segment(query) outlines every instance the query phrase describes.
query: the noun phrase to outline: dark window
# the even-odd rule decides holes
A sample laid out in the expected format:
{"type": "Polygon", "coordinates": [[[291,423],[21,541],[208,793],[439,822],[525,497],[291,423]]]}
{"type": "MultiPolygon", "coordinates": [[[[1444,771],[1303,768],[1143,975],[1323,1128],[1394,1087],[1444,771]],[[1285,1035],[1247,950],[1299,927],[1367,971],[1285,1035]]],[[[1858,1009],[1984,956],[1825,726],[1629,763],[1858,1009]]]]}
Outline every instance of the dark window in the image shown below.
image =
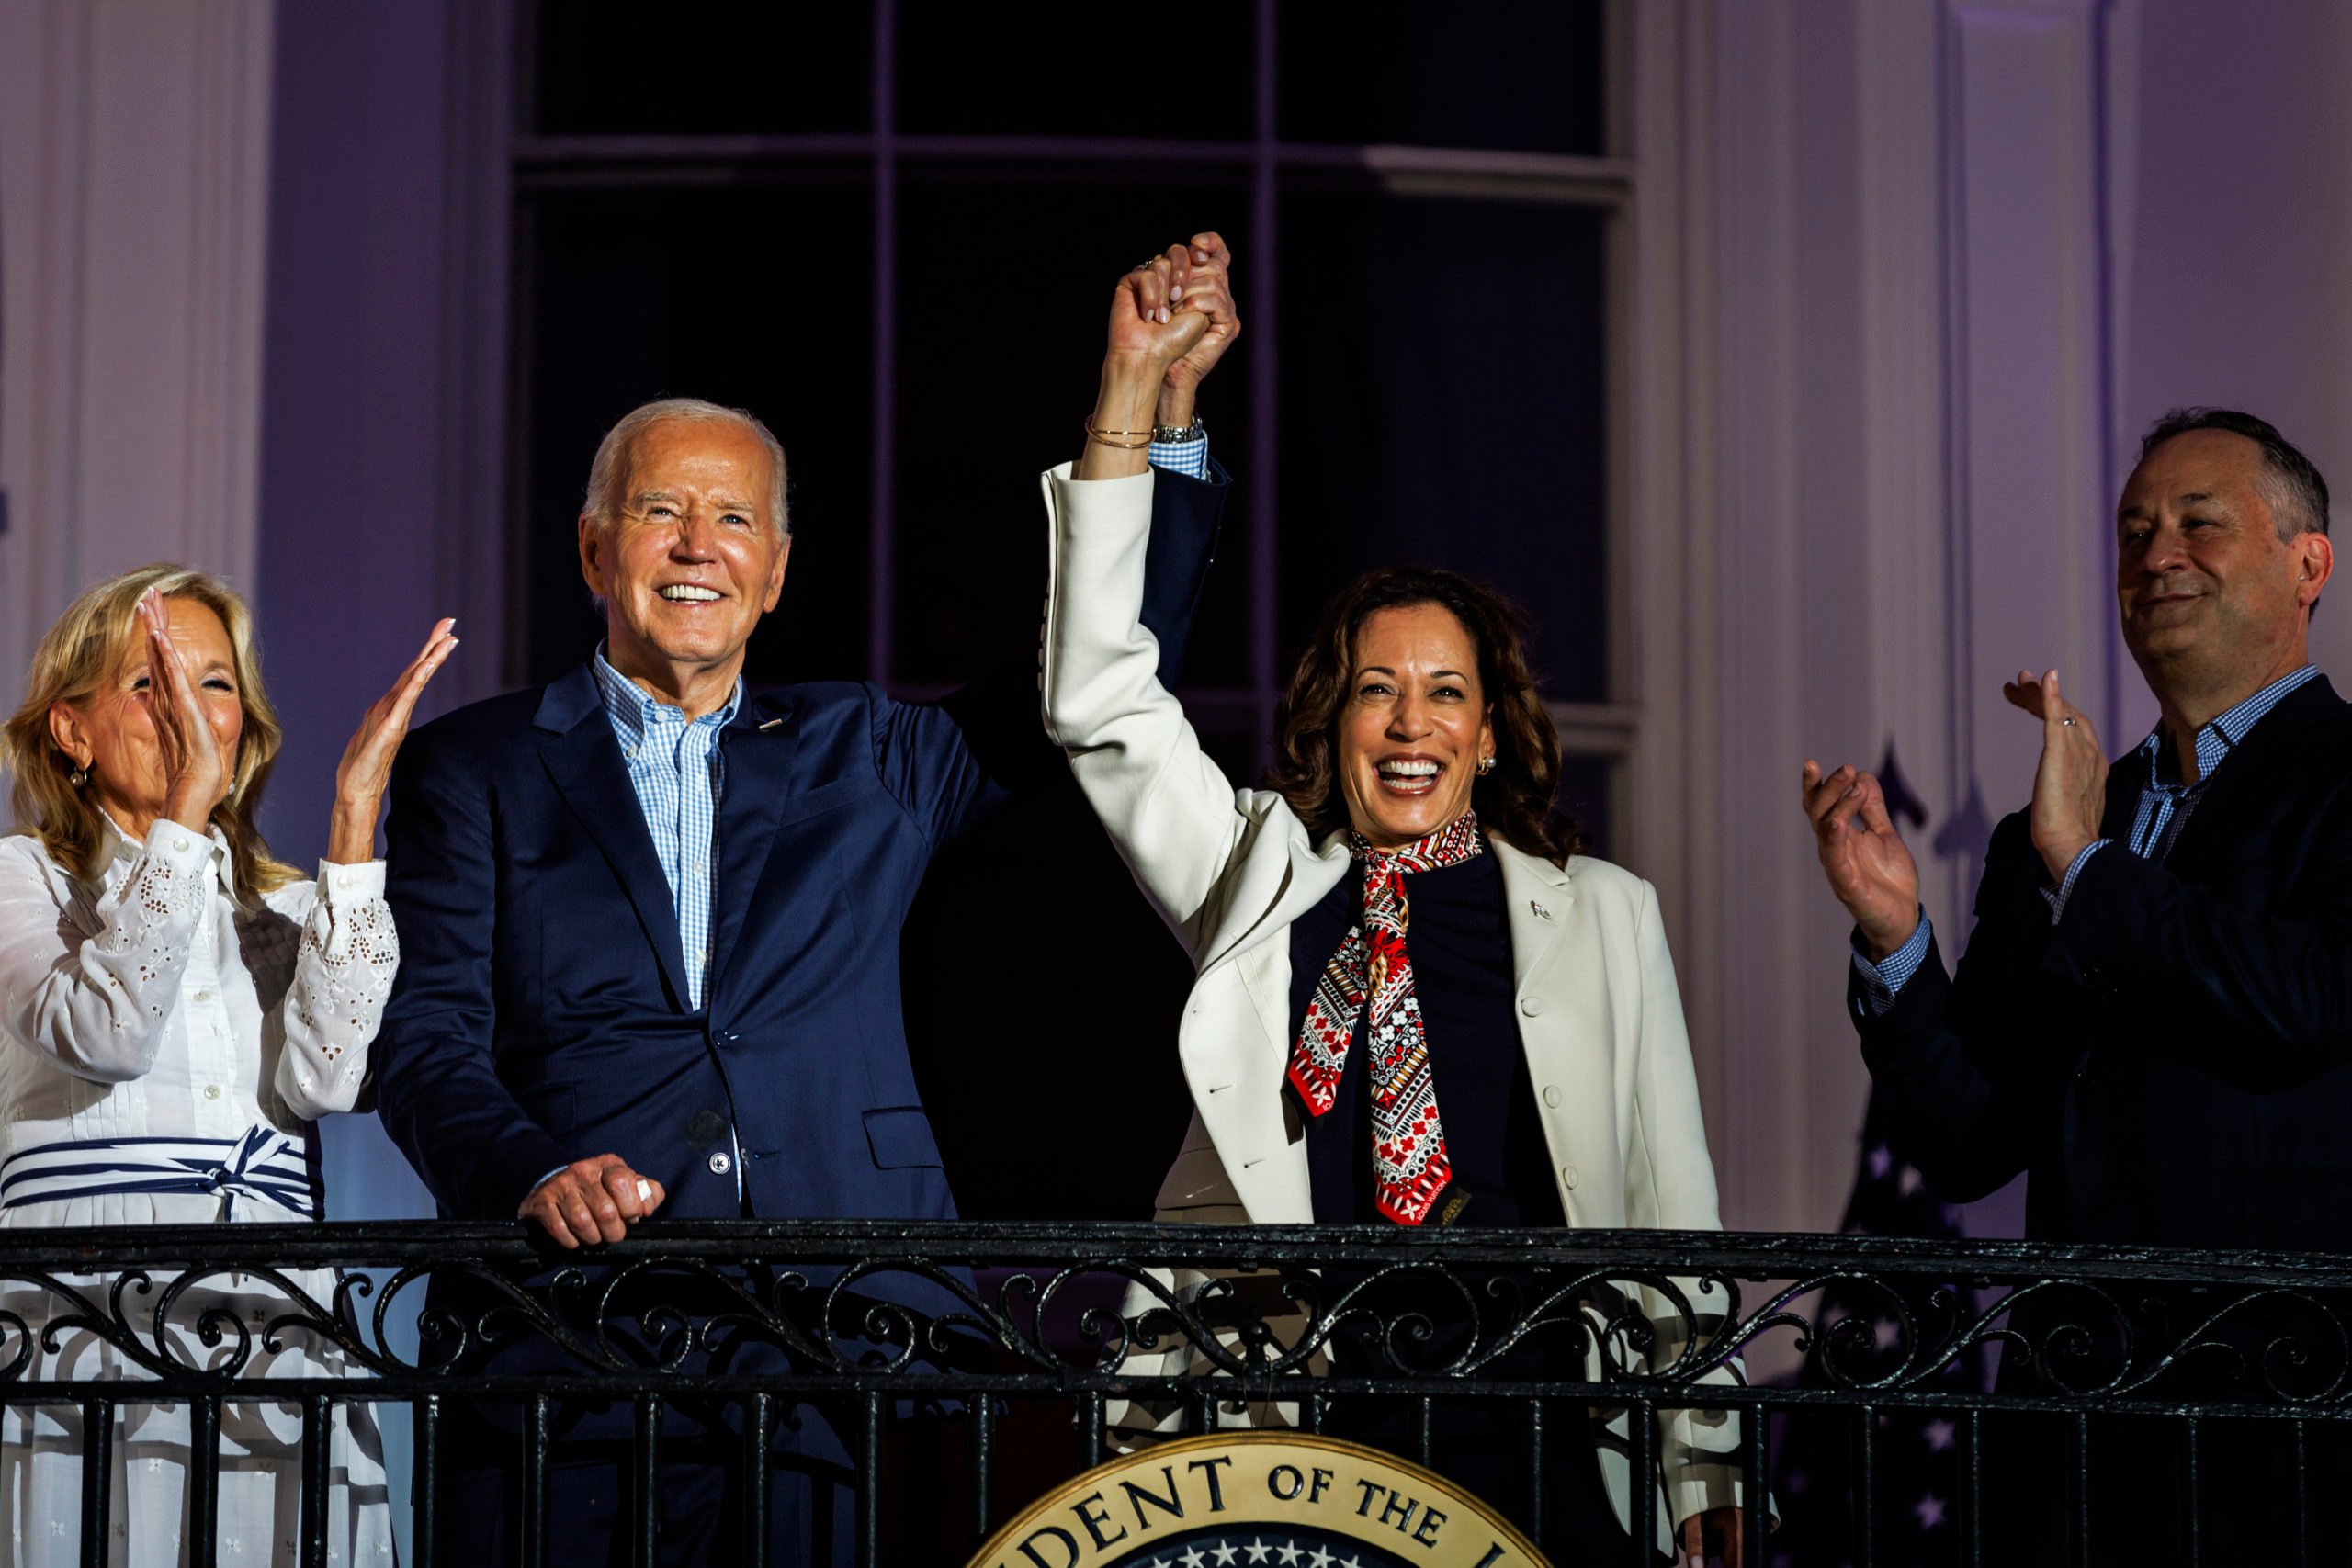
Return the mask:
{"type": "MultiPolygon", "coordinates": [[[[1037,470],[1078,455],[1096,385],[1107,309],[1119,276],[1153,248],[1147,236],[1178,240],[1206,227],[1226,232],[1238,257],[1250,255],[1248,189],[1229,169],[1144,183],[1097,166],[1010,166],[912,165],[900,177],[897,378],[896,678],[926,686],[963,680],[1032,641],[1046,565],[1037,470]],[[993,235],[1023,237],[1000,247],[993,235]]],[[[1222,549],[1191,645],[1187,684],[1247,683],[1247,521],[1238,504],[1227,510],[1222,549]]],[[[1201,404],[1215,457],[1247,473],[1250,429],[1247,355],[1238,345],[1204,389],[1201,404]]]]}
{"type": "MultiPolygon", "coordinates": [[[[910,134],[1097,136],[1204,141],[1245,141],[1253,134],[1257,6],[1250,0],[1198,0],[1179,9],[1126,11],[1014,5],[967,5],[902,0],[898,12],[897,128],[910,134]]],[[[1168,170],[1130,170],[1138,184],[1157,184],[1168,170]]]]}
{"type": "Polygon", "coordinates": [[[1541,4],[1430,5],[1422,0],[1354,0],[1350,4],[1279,4],[1280,135],[1286,141],[1328,143],[1396,144],[1599,155],[1604,149],[1606,73],[1602,0],[1545,0],[1541,4]]]}
{"type": "Polygon", "coordinates": [[[1584,206],[1394,196],[1363,188],[1307,188],[1286,195],[1281,204],[1283,374],[1280,404],[1279,597],[1283,648],[1295,651],[1332,591],[1361,570],[1411,561],[1469,572],[1516,596],[1533,621],[1533,653],[1550,698],[1596,702],[1607,697],[1606,415],[1602,320],[1604,213],[1584,206]]]}
{"type": "Polygon", "coordinates": [[[845,5],[741,4],[740,0],[673,0],[656,8],[635,0],[551,0],[534,8],[536,130],[543,134],[754,134],[869,130],[873,20],[867,6],[845,5]]]}
{"type": "Polygon", "coordinates": [[[582,660],[600,635],[576,561],[576,525],[591,457],[603,433],[633,406],[681,394],[751,410],[786,444],[794,543],[782,602],[752,638],[746,674],[753,682],[865,674],[867,546],[870,498],[872,196],[861,181],[731,190],[638,188],[555,193],[530,199],[517,256],[528,302],[526,491],[518,558],[530,592],[522,678],[543,682],[582,660]]]}

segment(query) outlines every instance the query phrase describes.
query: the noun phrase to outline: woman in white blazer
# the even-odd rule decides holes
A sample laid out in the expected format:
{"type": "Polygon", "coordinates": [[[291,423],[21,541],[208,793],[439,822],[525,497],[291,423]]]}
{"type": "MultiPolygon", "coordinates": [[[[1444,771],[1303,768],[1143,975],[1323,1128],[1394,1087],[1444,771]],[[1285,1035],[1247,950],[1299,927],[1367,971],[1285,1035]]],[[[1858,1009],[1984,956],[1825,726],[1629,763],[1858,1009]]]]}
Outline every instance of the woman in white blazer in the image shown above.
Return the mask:
{"type": "MultiPolygon", "coordinates": [[[[1052,558],[1041,675],[1046,724],[1137,881],[1196,964],[1179,1045],[1196,1114],[1158,1199],[1160,1220],[1293,1224],[1315,1221],[1713,1229],[1720,1224],[1688,1041],[1655,894],[1639,877],[1585,855],[1554,820],[1559,745],[1529,674],[1513,614],[1497,595],[1453,573],[1388,570],[1358,580],[1329,605],[1288,686],[1271,788],[1236,790],[1203,750],[1177,700],[1156,682],[1156,646],[1138,622],[1152,485],[1139,440],[1164,368],[1217,321],[1223,292],[1202,288],[1197,257],[1191,303],[1170,309],[1164,265],[1130,274],[1114,298],[1109,349],[1082,457],[1044,476],[1052,558]]],[[[1715,1412],[1662,1416],[1657,1541],[1737,1553],[1736,1421],[1715,1412]]],[[[1547,1506],[1626,1529],[1634,1517],[1622,1442],[1605,1442],[1547,1495],[1547,1506]],[[1608,1505],[1579,1511],[1574,1494],[1588,1482],[1608,1505]]],[[[1654,1366],[1680,1354],[1683,1328],[1654,1297],[1654,1366]]]]}

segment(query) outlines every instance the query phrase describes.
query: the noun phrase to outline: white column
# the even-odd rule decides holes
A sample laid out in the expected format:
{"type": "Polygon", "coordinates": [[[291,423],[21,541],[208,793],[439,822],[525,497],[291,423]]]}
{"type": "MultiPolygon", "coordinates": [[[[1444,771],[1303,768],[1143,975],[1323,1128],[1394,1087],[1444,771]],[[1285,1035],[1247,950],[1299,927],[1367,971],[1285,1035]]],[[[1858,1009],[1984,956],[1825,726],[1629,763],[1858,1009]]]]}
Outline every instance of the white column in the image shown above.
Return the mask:
{"type": "Polygon", "coordinates": [[[95,580],[159,558],[185,560],[250,587],[255,564],[255,492],[273,9],[266,0],[160,0],[138,6],[92,6],[74,0],[0,0],[0,484],[8,491],[9,526],[0,536],[0,697],[13,705],[33,643],[75,592],[95,580]]]}
{"type": "Polygon", "coordinates": [[[2101,8],[2092,0],[1694,0],[1636,9],[1634,505],[1645,737],[1634,772],[1645,812],[1633,856],[1667,900],[1729,1224],[1759,1229],[1835,1227],[1848,1193],[1868,1083],[1843,1007],[1848,922],[1823,884],[1796,802],[1804,756],[1878,768],[1891,745],[1931,823],[1912,837],[1947,958],[1957,955],[1991,822],[2028,796],[2038,732],[1998,696],[2004,669],[2056,664],[2107,734],[2117,705],[2107,518],[2112,499],[2101,8]]]}

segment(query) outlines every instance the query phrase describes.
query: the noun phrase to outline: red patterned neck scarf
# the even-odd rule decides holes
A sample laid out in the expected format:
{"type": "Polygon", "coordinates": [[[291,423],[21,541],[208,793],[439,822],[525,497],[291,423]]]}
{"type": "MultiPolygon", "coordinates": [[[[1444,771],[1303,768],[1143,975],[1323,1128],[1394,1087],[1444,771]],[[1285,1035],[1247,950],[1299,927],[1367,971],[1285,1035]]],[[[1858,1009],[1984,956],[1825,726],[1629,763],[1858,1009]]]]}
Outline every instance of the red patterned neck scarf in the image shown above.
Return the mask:
{"type": "Polygon", "coordinates": [[[1405,874],[1460,864],[1483,852],[1474,813],[1466,812],[1449,826],[1394,852],[1378,851],[1359,834],[1350,834],[1351,853],[1363,863],[1363,914],[1329,961],[1309,1003],[1287,1076],[1311,1114],[1320,1117],[1334,1105],[1359,1014],[1371,999],[1366,1032],[1377,1212],[1399,1224],[1422,1224],[1452,1176],[1434,1092],[1424,1025],[1407,948],[1408,911],[1405,874]]]}

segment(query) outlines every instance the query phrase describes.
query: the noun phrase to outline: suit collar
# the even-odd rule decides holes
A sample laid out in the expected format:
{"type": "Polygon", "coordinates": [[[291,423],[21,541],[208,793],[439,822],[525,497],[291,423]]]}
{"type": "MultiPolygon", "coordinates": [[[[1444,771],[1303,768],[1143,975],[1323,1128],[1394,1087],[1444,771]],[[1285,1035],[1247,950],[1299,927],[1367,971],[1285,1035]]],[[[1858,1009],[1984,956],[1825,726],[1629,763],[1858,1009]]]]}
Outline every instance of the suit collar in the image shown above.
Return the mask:
{"type": "Polygon", "coordinates": [[[569,732],[583,719],[602,712],[602,700],[591,668],[584,663],[546,686],[533,721],[536,728],[560,734],[569,732]]]}
{"type": "MultiPolygon", "coordinates": [[[[2285,783],[2327,730],[2325,720],[2344,705],[2324,674],[2290,691],[2233,747],[2212,774],[2195,810],[2182,828],[2165,863],[2178,875],[2194,876],[2216,851],[2275,811],[2285,783]]],[[[2134,778],[2118,803],[2111,790],[2110,807],[2120,805],[2123,836],[2129,833],[2145,773],[2132,768],[2134,778]]]]}
{"type": "Polygon", "coordinates": [[[610,864],[659,960],[675,1005],[684,1011],[689,998],[673,892],[651,840],[640,802],[628,777],[619,746],[591,672],[584,664],[545,688],[534,726],[555,736],[541,748],[541,760],[552,782],[610,864]]]}
{"type": "Polygon", "coordinates": [[[1550,964],[1566,934],[1577,898],[1571,876],[1562,867],[1520,851],[1492,836],[1487,840],[1498,862],[1505,887],[1507,917],[1512,949],[1515,992],[1524,990],[1531,977],[1550,964]]]}
{"type": "Polygon", "coordinates": [[[715,833],[711,919],[712,960],[706,979],[706,1002],[715,1007],[774,843],[781,815],[793,792],[793,766],[799,749],[800,713],[786,690],[739,704],[721,737],[723,792],[719,799],[715,833]]]}

